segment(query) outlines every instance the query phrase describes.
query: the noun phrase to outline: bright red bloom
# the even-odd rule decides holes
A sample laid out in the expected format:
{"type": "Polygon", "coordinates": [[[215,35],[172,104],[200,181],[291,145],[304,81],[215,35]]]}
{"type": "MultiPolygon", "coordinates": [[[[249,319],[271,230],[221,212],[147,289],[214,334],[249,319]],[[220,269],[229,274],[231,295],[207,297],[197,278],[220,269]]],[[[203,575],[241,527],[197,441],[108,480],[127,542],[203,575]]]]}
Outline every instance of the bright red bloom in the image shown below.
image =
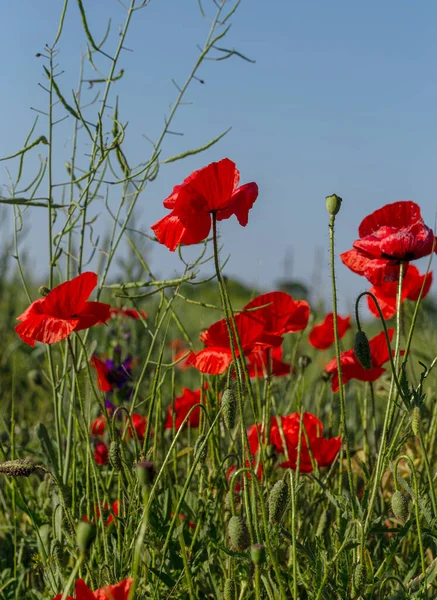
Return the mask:
{"type": "MultiPolygon", "coordinates": [[[[106,502],[103,506],[103,512],[104,518],[109,512],[109,515],[106,520],[105,527],[108,527],[114,520],[113,514],[118,517],[119,505],[118,500],[115,500],[112,505],[112,512],[110,512],[109,506],[106,502]]],[[[98,504],[95,504],[94,507],[95,519],[99,519],[102,513],[98,504]]],[[[82,520],[88,522],[89,520],[86,515],[82,515],[82,520]]],[[[94,523],[94,518],[92,520],[94,523]]]]}
{"type": "MultiPolygon", "coordinates": [[[[427,274],[421,275],[415,266],[410,265],[407,270],[403,278],[401,301],[408,300],[416,302],[419,297],[423,282],[425,281],[422,295],[422,299],[426,297],[430,289],[432,282],[432,271],[427,274]]],[[[384,318],[389,319],[393,317],[396,313],[396,301],[398,282],[388,282],[381,285],[373,286],[369,291],[376,296],[384,318]]],[[[374,315],[379,318],[379,313],[372,298],[367,295],[367,300],[369,309],[374,315]]]]}
{"type": "Polygon", "coordinates": [[[56,287],[45,297],[36,300],[16,319],[22,322],[14,328],[24,342],[32,346],[37,341],[49,344],[58,342],[68,337],[72,332],[90,328],[94,325],[106,322],[109,318],[110,305],[99,302],[88,302],[88,298],[97,284],[97,274],[90,272],[85,272],[77,277],[56,287]]]}
{"type": "Polygon", "coordinates": [[[211,213],[215,212],[219,221],[235,215],[240,225],[246,226],[248,221],[248,214],[258,195],[258,186],[252,182],[239,187],[240,174],[235,165],[230,159],[226,158],[213,163],[189,175],[181,185],[175,186],[171,194],[164,202],[164,207],[173,211],[151,227],[159,242],[165,245],[173,252],[179,244],[191,245],[198,243],[208,237],[212,224],[211,213]]]}
{"type": "Polygon", "coordinates": [[[262,348],[253,350],[249,355],[247,359],[247,367],[250,378],[269,376],[285,376],[291,373],[291,367],[289,364],[282,362],[282,347],[280,346],[273,348],[262,348]]]}
{"type": "MultiPolygon", "coordinates": [[[[140,316],[137,310],[124,307],[122,308],[110,308],[110,315],[113,316],[117,316],[117,315],[129,317],[139,321],[140,317],[140,316]]],[[[149,316],[147,314],[145,311],[141,310],[140,312],[142,317],[145,319],[149,316]]]]}
{"type": "MultiPolygon", "coordinates": [[[[321,324],[314,326],[309,335],[309,343],[314,347],[321,350],[324,350],[330,347],[334,342],[334,323],[333,312],[327,314],[324,320],[321,324]]],[[[350,315],[344,318],[338,315],[338,334],[340,340],[344,335],[351,327],[350,321],[351,319],[350,315]]]]}
{"type": "Polygon", "coordinates": [[[109,456],[108,448],[105,443],[101,441],[97,441],[95,445],[95,449],[94,458],[97,464],[100,465],[104,465],[108,464],[108,454],[109,456]]]}
{"type": "MultiPolygon", "coordinates": [[[[335,459],[341,447],[342,441],[342,437],[326,438],[322,436],[323,430],[323,426],[321,422],[314,414],[303,412],[302,435],[300,465],[300,471],[303,473],[308,473],[313,471],[310,455],[304,429],[308,437],[309,445],[314,461],[321,467],[330,466],[335,459]]],[[[295,470],[297,466],[300,422],[300,414],[296,412],[285,416],[273,418],[271,426],[270,441],[279,453],[285,454],[284,445],[279,426],[279,418],[281,425],[289,459],[278,466],[295,470]]]]}
{"type": "MultiPolygon", "coordinates": [[[[201,389],[193,391],[183,387],[183,393],[174,399],[175,419],[175,427],[177,431],[181,426],[183,421],[192,407],[200,403],[201,397],[201,389]]],[[[196,407],[192,412],[187,422],[193,429],[199,427],[200,417],[200,408],[196,407]]],[[[165,429],[172,429],[173,423],[173,405],[169,405],[167,412],[167,415],[165,423],[165,429]]]]}
{"type": "Polygon", "coordinates": [[[101,415],[95,419],[91,426],[91,433],[95,436],[103,436],[105,430],[106,424],[106,419],[104,415],[101,415]]]}
{"type": "MultiPolygon", "coordinates": [[[[214,374],[218,374],[222,373],[229,367],[233,360],[229,337],[225,319],[212,324],[206,331],[201,334],[200,339],[207,347],[196,354],[192,353],[186,361],[193,366],[203,373],[214,374]]],[[[252,350],[264,343],[264,327],[261,321],[253,318],[251,313],[241,313],[234,316],[244,355],[247,357],[252,350]]],[[[236,355],[239,356],[236,340],[234,335],[234,346],[236,349],[236,355]]],[[[275,341],[278,345],[282,342],[281,338],[276,337],[275,341]]]]}
{"type": "MultiPolygon", "coordinates": [[[[131,417],[133,426],[140,441],[144,439],[145,434],[147,425],[147,418],[137,413],[133,413],[131,417]]],[[[133,433],[129,425],[129,434],[132,439],[133,433]]]]}
{"type": "MultiPolygon", "coordinates": [[[[128,600],[129,592],[134,579],[128,578],[116,584],[103,587],[98,589],[93,592],[90,589],[82,579],[77,580],[75,586],[75,597],[67,596],[67,600],[128,600]]],[[[58,594],[53,600],[59,600],[62,598],[62,594],[58,594]]]]}
{"type": "Polygon", "coordinates": [[[341,258],[344,264],[357,274],[364,275],[373,285],[380,285],[386,282],[397,281],[399,277],[399,267],[402,262],[408,262],[431,254],[434,246],[434,235],[431,229],[425,225],[418,205],[410,201],[399,201],[385,206],[366,217],[362,222],[359,228],[359,239],[353,243],[354,249],[341,254],[341,258]]]}
{"type": "Polygon", "coordinates": [[[99,389],[104,392],[108,392],[112,390],[112,385],[108,378],[109,370],[108,366],[95,355],[93,354],[90,359],[90,363],[96,371],[97,375],[97,384],[99,389]]]}
{"type": "Polygon", "coordinates": [[[119,514],[119,503],[118,499],[113,502],[112,507],[112,513],[110,513],[107,519],[105,527],[109,527],[112,522],[114,522],[114,514],[117,518],[119,514]]]}
{"type": "MultiPolygon", "coordinates": [[[[384,332],[381,332],[369,341],[371,354],[372,368],[368,370],[364,369],[358,360],[353,349],[341,353],[340,358],[342,373],[343,384],[347,383],[350,379],[355,379],[366,382],[372,382],[377,380],[386,370],[381,366],[391,359],[384,332]]],[[[333,358],[324,369],[329,373],[333,374],[331,382],[332,389],[335,393],[339,388],[339,383],[337,363],[337,359],[333,358]]],[[[388,335],[391,342],[394,333],[394,329],[388,329],[388,335]]]]}

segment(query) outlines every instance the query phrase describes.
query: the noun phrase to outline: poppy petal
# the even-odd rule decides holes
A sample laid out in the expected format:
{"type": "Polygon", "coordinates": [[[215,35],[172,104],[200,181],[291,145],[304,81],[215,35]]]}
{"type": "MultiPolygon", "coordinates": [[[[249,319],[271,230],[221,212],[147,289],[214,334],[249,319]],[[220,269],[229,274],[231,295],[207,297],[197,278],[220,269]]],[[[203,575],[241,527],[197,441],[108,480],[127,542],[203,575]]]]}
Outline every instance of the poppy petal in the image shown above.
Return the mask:
{"type": "Polygon", "coordinates": [[[76,319],[62,319],[45,315],[39,315],[35,314],[30,317],[15,327],[15,330],[25,343],[29,344],[29,340],[38,341],[44,343],[50,344],[58,342],[66,338],[75,328],[80,320],[76,319]]]}
{"type": "Polygon", "coordinates": [[[398,229],[408,227],[414,223],[422,219],[420,208],[417,204],[411,201],[398,201],[384,206],[367,216],[361,223],[359,227],[359,236],[362,238],[375,232],[383,226],[393,226],[398,229]]]}
{"type": "Polygon", "coordinates": [[[85,272],[78,276],[55,287],[43,300],[44,313],[50,315],[55,315],[61,318],[70,318],[83,310],[86,302],[97,284],[97,275],[92,272],[85,272]]]}
{"type": "Polygon", "coordinates": [[[199,243],[208,237],[211,227],[211,216],[207,213],[195,213],[180,215],[174,211],[163,218],[151,227],[160,243],[165,245],[170,251],[174,251],[179,244],[191,245],[199,243]]]}
{"type": "Polygon", "coordinates": [[[200,372],[210,374],[221,374],[229,367],[233,360],[231,349],[220,348],[214,348],[208,347],[195,354],[193,353],[189,358],[187,362],[200,371],[200,372]]]}

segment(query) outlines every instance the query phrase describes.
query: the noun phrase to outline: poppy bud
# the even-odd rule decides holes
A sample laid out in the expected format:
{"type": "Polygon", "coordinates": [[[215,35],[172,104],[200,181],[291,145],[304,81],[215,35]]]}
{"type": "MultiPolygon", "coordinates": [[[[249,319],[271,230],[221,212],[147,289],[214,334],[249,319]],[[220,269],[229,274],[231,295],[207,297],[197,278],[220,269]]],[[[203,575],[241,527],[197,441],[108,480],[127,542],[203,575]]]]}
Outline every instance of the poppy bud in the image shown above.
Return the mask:
{"type": "Polygon", "coordinates": [[[225,425],[229,430],[233,429],[235,425],[237,408],[237,403],[234,392],[231,388],[227,388],[224,392],[222,398],[222,408],[223,418],[225,425]]]}
{"type": "Polygon", "coordinates": [[[356,593],[360,596],[364,589],[366,582],[366,567],[362,564],[357,564],[354,572],[353,579],[353,586],[356,593]]]}
{"type": "Polygon", "coordinates": [[[76,532],[76,539],[79,550],[84,553],[88,550],[94,540],[96,533],[96,526],[87,521],[80,521],[77,527],[76,532]]]}
{"type": "Polygon", "coordinates": [[[273,486],[268,500],[269,514],[269,519],[271,523],[275,524],[279,523],[283,516],[288,504],[289,498],[289,489],[287,484],[284,480],[280,480],[273,486]]]}
{"type": "Polygon", "coordinates": [[[232,516],[229,521],[228,528],[228,532],[230,544],[233,549],[237,551],[242,551],[246,550],[249,546],[251,542],[250,535],[245,521],[243,517],[239,516],[232,516]]]}
{"type": "Polygon", "coordinates": [[[392,496],[391,500],[391,504],[392,510],[396,518],[403,523],[408,519],[409,513],[409,508],[408,501],[405,495],[400,491],[395,491],[392,496]]]}
{"type": "Polygon", "coordinates": [[[136,470],[137,476],[141,486],[145,487],[152,484],[155,476],[155,470],[154,465],[152,462],[145,460],[136,463],[136,470]]]}
{"type": "Polygon", "coordinates": [[[416,406],[413,410],[412,416],[411,427],[414,434],[414,435],[418,435],[420,428],[420,424],[421,420],[420,415],[420,408],[416,406]]]}
{"type": "Polygon", "coordinates": [[[250,551],[251,555],[251,559],[254,564],[254,565],[258,566],[264,563],[266,559],[266,550],[264,545],[260,544],[255,544],[251,546],[250,551]]]}
{"type": "Polygon", "coordinates": [[[328,511],[324,510],[321,515],[319,521],[316,532],[316,536],[318,537],[322,536],[326,528],[328,517],[328,511]]]}
{"type": "Polygon", "coordinates": [[[199,462],[200,466],[204,466],[205,462],[206,462],[208,446],[206,442],[204,446],[201,450],[201,447],[206,438],[206,436],[202,434],[200,435],[199,435],[195,443],[194,448],[194,455],[195,459],[199,454],[199,462]]]}
{"type": "Polygon", "coordinates": [[[46,286],[45,287],[44,285],[39,287],[38,292],[40,296],[45,297],[49,294],[51,290],[46,286]]]}
{"type": "Polygon", "coordinates": [[[364,331],[358,330],[355,335],[354,344],[354,353],[361,365],[366,371],[372,368],[371,352],[370,345],[367,336],[364,331]]]}
{"type": "Polygon", "coordinates": [[[226,579],[225,581],[223,595],[223,600],[235,600],[236,592],[236,587],[235,583],[233,579],[226,579]]]}
{"type": "Polygon", "coordinates": [[[339,211],[341,206],[342,200],[343,199],[335,194],[332,195],[326,197],[326,208],[328,212],[331,216],[335,216],[339,211]]]}
{"type": "Polygon", "coordinates": [[[121,453],[120,449],[120,445],[118,441],[112,441],[110,445],[109,454],[110,463],[116,471],[121,471],[122,467],[121,453]]]}
{"type": "Polygon", "coordinates": [[[311,364],[312,360],[309,356],[305,355],[301,355],[298,359],[298,367],[303,371],[311,364]]]}

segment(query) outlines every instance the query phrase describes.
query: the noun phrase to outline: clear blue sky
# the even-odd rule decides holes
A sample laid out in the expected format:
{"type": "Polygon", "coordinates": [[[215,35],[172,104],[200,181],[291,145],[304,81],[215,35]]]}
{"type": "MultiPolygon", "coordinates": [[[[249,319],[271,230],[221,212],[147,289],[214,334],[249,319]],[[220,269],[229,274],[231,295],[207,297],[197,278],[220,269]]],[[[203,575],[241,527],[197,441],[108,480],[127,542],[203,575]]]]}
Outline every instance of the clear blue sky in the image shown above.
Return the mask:
{"type": "MultiPolygon", "coordinates": [[[[328,282],[328,233],[324,197],[334,192],[344,198],[337,229],[337,252],[350,249],[362,217],[385,203],[411,198],[420,204],[427,223],[433,226],[436,212],[437,106],[436,60],[437,56],[437,4],[432,0],[417,2],[397,0],[351,2],[347,0],[278,1],[242,0],[223,45],[233,47],[257,62],[253,65],[240,59],[204,63],[199,73],[205,84],[194,82],[186,98],[194,103],[182,107],[172,129],[185,133],[183,137],[170,137],[163,151],[164,157],[202,144],[232,125],[232,131],[212,149],[203,154],[162,168],[159,177],[140,199],[137,226],[145,230],[166,213],[161,200],[193,170],[228,155],[241,170],[242,182],[257,181],[261,192],[245,229],[228,220],[220,226],[225,252],[232,255],[226,271],[253,285],[269,287],[284,274],[284,253],[292,252],[291,276],[310,283],[316,263],[317,284],[323,292],[328,282]]],[[[156,138],[176,91],[170,79],[183,83],[208,32],[208,23],[200,16],[197,0],[152,0],[149,6],[135,15],[126,45],[135,52],[125,52],[120,63],[126,74],[113,90],[120,96],[120,119],[129,122],[125,151],[132,165],[148,158],[151,149],[141,134],[156,138]]],[[[29,107],[45,108],[46,97],[38,82],[43,82],[42,59],[34,56],[56,37],[61,0],[22,0],[0,3],[1,38],[0,155],[8,155],[20,148],[36,114],[29,107]]],[[[58,62],[64,73],[58,82],[66,93],[77,87],[80,49],[86,47],[76,1],[70,0],[66,29],[60,41],[58,62]]],[[[123,10],[117,0],[85,0],[91,29],[98,40],[104,32],[108,17],[112,17],[112,43],[116,43],[118,25],[122,22],[123,10]]],[[[43,211],[26,215],[32,228],[24,243],[31,250],[36,272],[44,273],[46,266],[46,221],[43,211]]],[[[72,119],[58,127],[55,180],[64,180],[63,163],[69,158],[72,119]]],[[[366,281],[350,272],[338,261],[339,292],[350,299],[366,287],[366,281]]],[[[177,255],[154,246],[151,266],[164,276],[181,270],[177,255]]],[[[0,163],[0,184],[8,184],[4,163],[0,163]]],[[[43,116],[34,135],[46,134],[43,116]]],[[[204,7],[212,14],[212,1],[204,0],[204,7]]],[[[94,76],[87,67],[86,77],[94,76]]]]}

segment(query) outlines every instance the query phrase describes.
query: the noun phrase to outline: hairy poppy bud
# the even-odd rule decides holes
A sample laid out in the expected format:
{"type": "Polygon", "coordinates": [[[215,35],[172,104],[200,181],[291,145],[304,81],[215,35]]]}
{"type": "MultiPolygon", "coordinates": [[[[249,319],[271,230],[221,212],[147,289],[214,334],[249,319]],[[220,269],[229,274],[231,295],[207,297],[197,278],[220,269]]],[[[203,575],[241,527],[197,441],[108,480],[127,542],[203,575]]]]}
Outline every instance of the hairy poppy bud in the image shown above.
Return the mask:
{"type": "Polygon", "coordinates": [[[232,516],[229,521],[228,528],[228,532],[230,544],[233,549],[239,551],[243,551],[247,549],[251,543],[250,536],[246,523],[243,517],[239,516],[232,516]]]}
{"type": "Polygon", "coordinates": [[[45,287],[44,285],[39,287],[38,292],[40,296],[45,297],[49,294],[51,290],[46,286],[45,287]]]}
{"type": "Polygon", "coordinates": [[[301,355],[298,359],[298,367],[303,371],[311,364],[312,360],[309,356],[305,355],[301,355]]]}
{"type": "Polygon", "coordinates": [[[354,344],[354,353],[361,365],[366,371],[372,368],[371,352],[370,345],[367,336],[364,331],[358,330],[355,335],[354,344]]]}
{"type": "Polygon", "coordinates": [[[416,406],[413,410],[412,416],[411,427],[414,434],[414,435],[418,435],[420,428],[420,420],[421,422],[420,413],[420,408],[416,406]]]}
{"type": "Polygon", "coordinates": [[[145,487],[152,484],[155,476],[155,470],[154,465],[152,462],[145,460],[136,463],[136,471],[138,480],[143,487],[145,487]]]}
{"type": "Polygon", "coordinates": [[[269,514],[269,518],[270,522],[275,524],[279,523],[283,516],[289,501],[289,489],[287,484],[284,480],[280,480],[273,486],[268,500],[269,514]]]}
{"type": "Polygon", "coordinates": [[[403,524],[408,518],[409,514],[409,510],[408,501],[405,495],[400,491],[395,491],[392,496],[391,500],[391,504],[392,510],[396,518],[400,520],[403,524]]]}
{"type": "Polygon", "coordinates": [[[235,583],[233,579],[226,579],[225,581],[223,595],[223,600],[235,600],[236,592],[236,587],[235,583]]]}
{"type": "Polygon", "coordinates": [[[353,579],[353,585],[355,592],[359,595],[361,595],[364,589],[366,582],[366,567],[362,564],[357,564],[354,572],[353,579]]]}
{"type": "Polygon", "coordinates": [[[255,544],[251,546],[250,551],[251,555],[251,559],[254,564],[254,565],[258,566],[264,563],[266,559],[266,550],[264,545],[260,544],[255,544]]]}
{"type": "Polygon", "coordinates": [[[328,212],[331,216],[335,216],[339,211],[341,206],[342,200],[343,199],[335,194],[332,195],[326,197],[326,208],[328,212]]]}
{"type": "Polygon", "coordinates": [[[195,459],[199,454],[199,463],[202,467],[205,464],[207,456],[207,454],[208,446],[206,442],[203,448],[201,448],[201,447],[206,438],[206,436],[202,434],[200,435],[199,435],[195,443],[194,448],[194,455],[195,459]]]}
{"type": "Polygon", "coordinates": [[[121,471],[122,467],[121,453],[120,449],[120,445],[118,441],[112,441],[110,445],[109,452],[109,456],[110,462],[113,467],[116,471],[121,471]]]}
{"type": "Polygon", "coordinates": [[[80,521],[77,527],[76,532],[76,538],[79,549],[82,553],[86,552],[89,548],[94,540],[96,533],[96,527],[92,524],[87,521],[80,521]]]}
{"type": "Polygon", "coordinates": [[[225,425],[229,429],[233,429],[235,425],[237,409],[237,403],[234,392],[231,388],[227,388],[223,393],[222,400],[222,408],[223,418],[225,425]]]}

